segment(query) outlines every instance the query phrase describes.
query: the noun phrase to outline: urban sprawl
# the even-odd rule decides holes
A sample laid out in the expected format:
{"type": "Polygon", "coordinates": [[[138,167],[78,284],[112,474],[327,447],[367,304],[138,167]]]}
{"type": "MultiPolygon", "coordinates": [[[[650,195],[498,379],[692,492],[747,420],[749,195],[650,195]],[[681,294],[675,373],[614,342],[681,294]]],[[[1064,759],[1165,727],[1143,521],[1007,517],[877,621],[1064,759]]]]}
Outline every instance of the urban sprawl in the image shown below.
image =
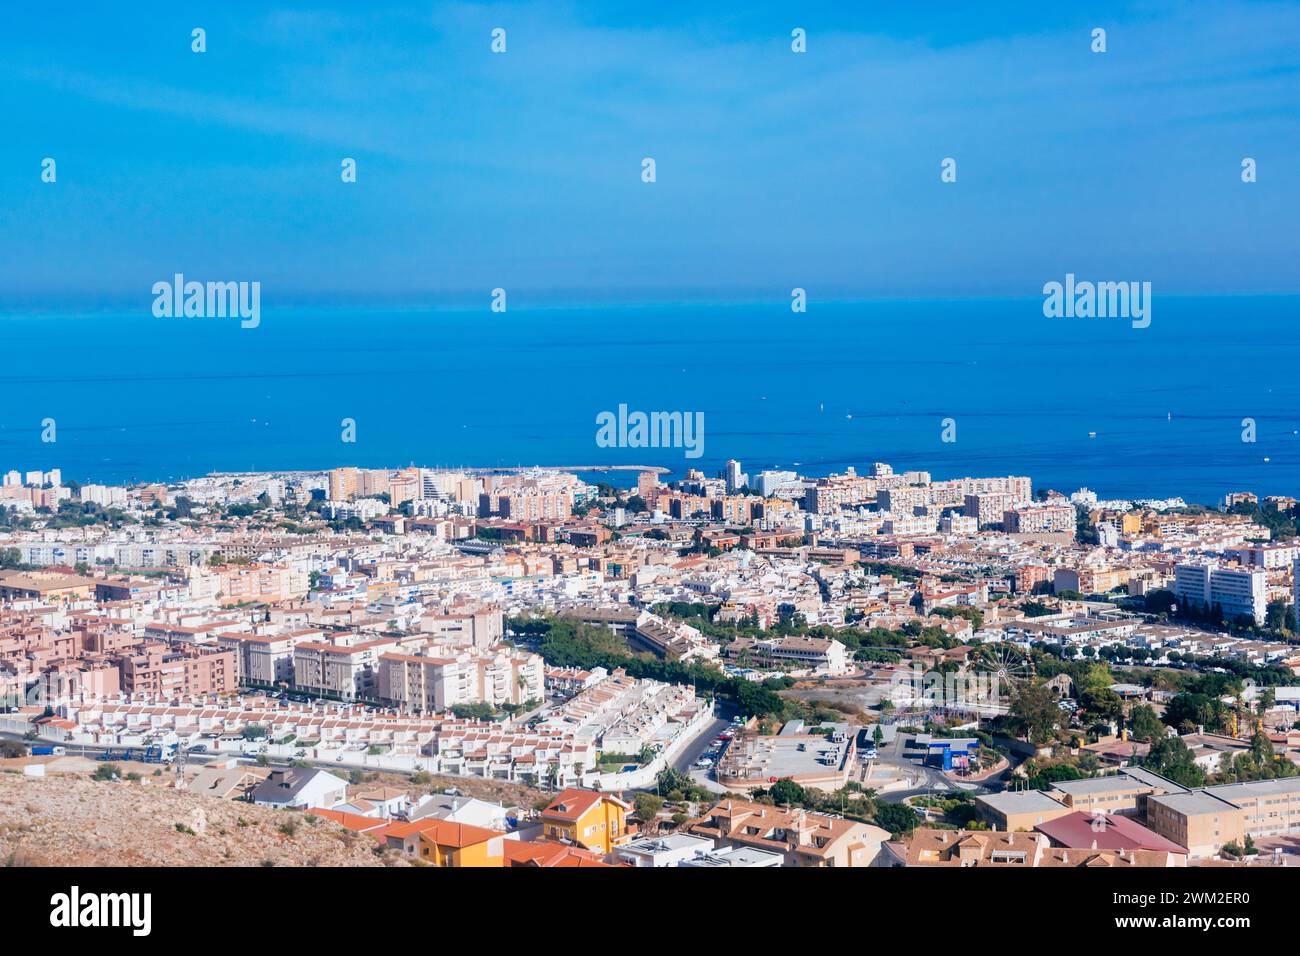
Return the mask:
{"type": "MultiPolygon", "coordinates": [[[[1001,867],[1288,866],[1300,860],[1300,646],[1295,614],[1300,561],[1297,499],[1235,492],[1220,502],[1100,500],[1094,492],[1036,489],[1025,475],[941,480],[881,463],[820,478],[772,469],[749,475],[733,460],[718,477],[646,467],[628,489],[556,469],[374,469],[224,474],[170,483],[82,484],[53,471],[7,472],[0,497],[0,783],[46,789],[78,776],[103,787],[174,793],[200,809],[222,800],[263,806],[334,828],[393,865],[619,867],[1001,867]]],[[[203,837],[177,822],[177,841],[203,837]]]]}

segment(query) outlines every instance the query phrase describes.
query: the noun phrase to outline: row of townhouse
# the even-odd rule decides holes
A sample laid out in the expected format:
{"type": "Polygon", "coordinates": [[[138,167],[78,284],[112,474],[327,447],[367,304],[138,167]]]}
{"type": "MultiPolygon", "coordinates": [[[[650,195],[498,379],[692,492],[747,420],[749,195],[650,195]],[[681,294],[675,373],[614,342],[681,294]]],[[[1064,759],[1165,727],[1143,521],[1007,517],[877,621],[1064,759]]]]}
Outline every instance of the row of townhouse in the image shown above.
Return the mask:
{"type": "MultiPolygon", "coordinates": [[[[579,782],[596,771],[602,749],[635,752],[650,742],[671,747],[681,736],[695,731],[707,717],[707,705],[695,700],[691,689],[628,678],[620,672],[583,690],[554,716],[529,730],[498,722],[482,722],[451,717],[374,711],[355,707],[283,703],[275,708],[260,705],[260,698],[223,699],[167,704],[128,698],[84,699],[65,708],[80,740],[123,745],[149,736],[170,735],[170,740],[213,741],[213,751],[241,751],[245,729],[258,726],[271,741],[293,739],[295,747],[310,748],[317,759],[326,759],[339,751],[376,749],[414,761],[425,771],[560,785],[579,782]]],[[[162,695],[184,700],[174,685],[158,682],[162,695]]]]}

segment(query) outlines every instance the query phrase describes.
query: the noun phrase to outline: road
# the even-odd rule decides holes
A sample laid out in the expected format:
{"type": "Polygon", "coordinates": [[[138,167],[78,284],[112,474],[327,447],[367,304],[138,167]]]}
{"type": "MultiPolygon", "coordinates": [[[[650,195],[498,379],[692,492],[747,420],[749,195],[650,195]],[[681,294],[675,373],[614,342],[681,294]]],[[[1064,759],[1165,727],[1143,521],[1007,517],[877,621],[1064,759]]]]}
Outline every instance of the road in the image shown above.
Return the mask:
{"type": "MultiPolygon", "coordinates": [[[[123,745],[102,745],[60,742],[46,739],[28,740],[22,734],[6,731],[0,731],[0,739],[11,740],[29,746],[56,746],[65,748],[66,752],[65,756],[94,759],[108,750],[121,753],[129,749],[141,754],[145,748],[140,745],[127,746],[123,745]]],[[[247,759],[243,754],[222,754],[209,752],[197,753],[190,752],[187,756],[187,763],[200,764],[213,760],[235,757],[247,759]]]]}
{"type": "Polygon", "coordinates": [[[699,757],[710,747],[717,736],[730,725],[730,717],[719,713],[705,728],[695,740],[685,748],[672,762],[672,767],[681,772],[689,774],[690,768],[699,757]]]}
{"type": "Polygon", "coordinates": [[[910,738],[910,734],[898,734],[892,742],[880,745],[878,761],[904,769],[910,775],[918,779],[918,786],[877,795],[879,800],[890,803],[898,803],[910,797],[948,793],[959,789],[971,793],[977,793],[986,788],[977,783],[967,783],[949,778],[940,770],[904,755],[904,741],[910,738]]]}

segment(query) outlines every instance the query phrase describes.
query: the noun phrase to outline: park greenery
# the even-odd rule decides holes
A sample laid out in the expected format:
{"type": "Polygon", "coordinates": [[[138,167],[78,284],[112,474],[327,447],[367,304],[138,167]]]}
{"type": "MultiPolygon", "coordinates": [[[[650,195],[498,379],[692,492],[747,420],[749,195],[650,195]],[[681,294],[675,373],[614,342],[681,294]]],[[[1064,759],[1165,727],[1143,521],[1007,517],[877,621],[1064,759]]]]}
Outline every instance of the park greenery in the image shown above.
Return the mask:
{"type": "Polygon", "coordinates": [[[633,653],[626,641],[606,628],[589,626],[563,617],[537,616],[526,618],[513,618],[507,623],[510,631],[530,641],[549,666],[562,667],[624,669],[631,677],[694,685],[698,692],[728,701],[744,716],[786,719],[787,708],[796,704],[782,699],[769,684],[774,682],[777,690],[784,686],[780,681],[758,684],[744,679],[729,677],[712,664],[659,659],[651,655],[633,653]]]}

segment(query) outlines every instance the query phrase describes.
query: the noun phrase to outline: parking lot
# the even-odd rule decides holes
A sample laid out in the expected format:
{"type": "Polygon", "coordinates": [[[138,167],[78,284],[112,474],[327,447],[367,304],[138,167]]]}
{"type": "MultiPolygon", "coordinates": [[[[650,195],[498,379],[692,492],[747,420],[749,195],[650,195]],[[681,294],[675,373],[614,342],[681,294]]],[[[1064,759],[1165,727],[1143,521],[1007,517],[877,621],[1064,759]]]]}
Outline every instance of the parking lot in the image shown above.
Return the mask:
{"type": "Polygon", "coordinates": [[[702,740],[703,746],[700,750],[693,754],[689,764],[685,769],[694,772],[707,772],[712,770],[725,753],[735,736],[739,722],[738,717],[729,724],[719,724],[723,729],[711,737],[705,736],[702,740]]]}
{"type": "Polygon", "coordinates": [[[764,776],[769,779],[796,778],[822,774],[841,766],[848,746],[847,741],[831,742],[823,738],[811,739],[774,737],[760,739],[746,746],[745,753],[734,755],[737,771],[746,776],[764,776]]]}

